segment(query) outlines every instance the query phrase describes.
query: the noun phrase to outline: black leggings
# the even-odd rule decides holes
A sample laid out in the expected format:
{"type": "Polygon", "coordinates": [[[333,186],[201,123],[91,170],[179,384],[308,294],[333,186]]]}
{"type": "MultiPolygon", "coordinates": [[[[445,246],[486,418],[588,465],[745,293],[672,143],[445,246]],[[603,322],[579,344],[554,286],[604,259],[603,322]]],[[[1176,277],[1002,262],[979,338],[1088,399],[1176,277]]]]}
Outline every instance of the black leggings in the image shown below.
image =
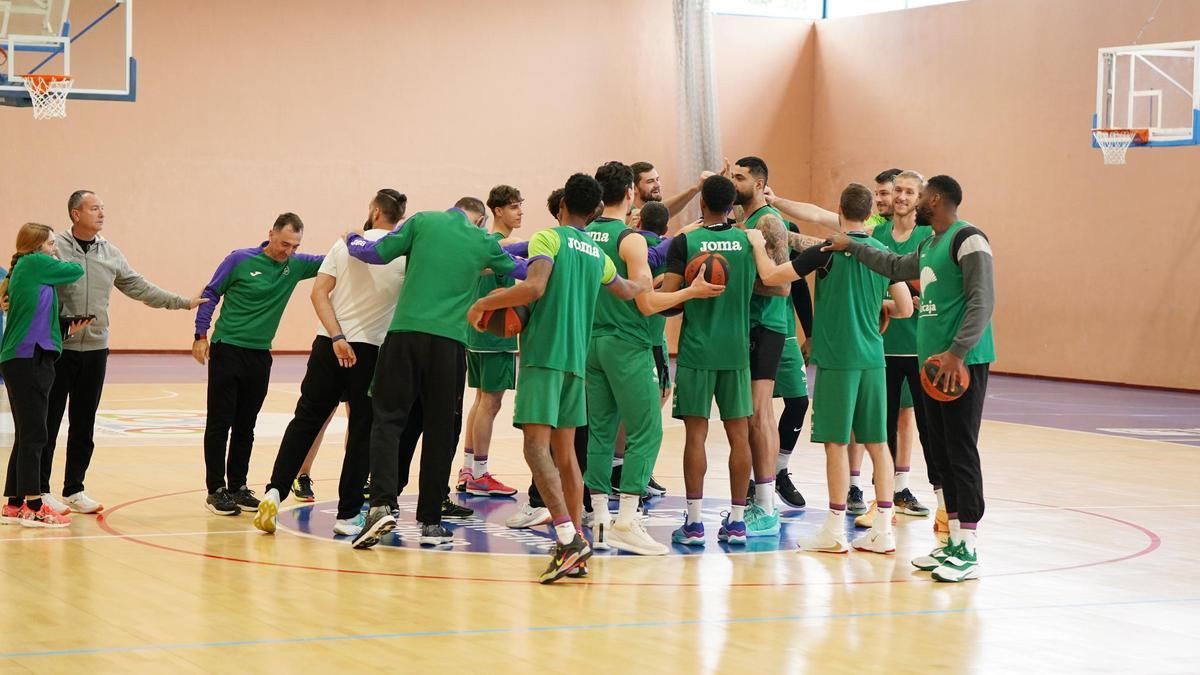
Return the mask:
{"type": "Polygon", "coordinates": [[[40,464],[47,433],[46,423],[49,395],[54,381],[56,353],[35,346],[33,355],[29,358],[13,358],[0,364],[0,371],[8,391],[15,427],[14,445],[8,463],[4,495],[17,501],[22,497],[42,494],[40,490],[40,464]]]}
{"type": "Polygon", "coordinates": [[[780,415],[778,427],[780,438],[780,451],[785,454],[790,454],[798,440],[809,405],[809,398],[805,396],[790,398],[784,398],[784,409],[780,415]]]}

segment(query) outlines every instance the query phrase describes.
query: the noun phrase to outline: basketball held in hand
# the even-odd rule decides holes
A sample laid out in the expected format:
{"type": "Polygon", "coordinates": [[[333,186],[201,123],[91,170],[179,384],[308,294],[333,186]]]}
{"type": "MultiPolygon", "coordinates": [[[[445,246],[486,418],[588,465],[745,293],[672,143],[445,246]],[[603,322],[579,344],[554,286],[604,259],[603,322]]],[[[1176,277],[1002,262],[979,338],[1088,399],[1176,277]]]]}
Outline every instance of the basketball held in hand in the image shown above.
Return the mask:
{"type": "Polygon", "coordinates": [[[964,380],[949,391],[942,390],[935,386],[934,381],[941,366],[940,359],[936,356],[931,356],[921,367],[920,377],[923,389],[928,396],[936,401],[947,402],[955,400],[962,396],[970,385],[969,376],[969,370],[964,376],[964,380]]]}
{"type": "Polygon", "coordinates": [[[518,306],[484,311],[481,321],[487,333],[497,337],[510,338],[519,334],[528,322],[530,313],[528,306],[518,306]]]}
{"type": "Polygon", "coordinates": [[[685,283],[689,285],[693,282],[696,276],[703,269],[704,279],[710,284],[724,286],[729,278],[730,274],[730,268],[728,260],[722,254],[705,252],[697,255],[690,260],[685,269],[685,283]]]}

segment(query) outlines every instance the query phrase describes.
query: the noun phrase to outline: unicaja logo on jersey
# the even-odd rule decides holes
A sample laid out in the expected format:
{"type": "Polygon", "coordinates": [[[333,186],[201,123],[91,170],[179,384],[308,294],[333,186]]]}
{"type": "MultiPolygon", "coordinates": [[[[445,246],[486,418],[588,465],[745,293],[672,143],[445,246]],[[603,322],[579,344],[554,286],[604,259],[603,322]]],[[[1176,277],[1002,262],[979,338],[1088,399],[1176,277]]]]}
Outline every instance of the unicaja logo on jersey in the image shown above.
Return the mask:
{"type": "MultiPolygon", "coordinates": [[[[930,286],[937,281],[936,274],[932,268],[927,266],[922,268],[920,273],[921,297],[924,298],[930,286]]],[[[937,315],[937,308],[935,303],[922,301],[919,307],[919,314],[922,316],[933,316],[937,315]]]]}
{"type": "Polygon", "coordinates": [[[571,238],[567,239],[568,247],[582,252],[597,258],[601,257],[599,248],[592,244],[585,241],[571,238]]]}
{"type": "Polygon", "coordinates": [[[700,252],[721,251],[739,251],[743,250],[740,242],[736,241],[701,241],[699,248],[700,252]]]}

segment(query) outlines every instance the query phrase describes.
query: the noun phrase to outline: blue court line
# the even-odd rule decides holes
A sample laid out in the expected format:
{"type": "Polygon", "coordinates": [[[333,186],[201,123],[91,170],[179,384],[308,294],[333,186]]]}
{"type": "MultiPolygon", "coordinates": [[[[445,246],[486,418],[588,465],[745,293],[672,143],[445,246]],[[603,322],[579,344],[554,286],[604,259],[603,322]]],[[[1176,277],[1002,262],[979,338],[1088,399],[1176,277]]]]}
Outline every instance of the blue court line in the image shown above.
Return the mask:
{"type": "Polygon", "coordinates": [[[750,617],[719,619],[702,619],[595,624],[417,631],[341,636],[323,636],[189,643],[169,643],[122,647],[104,647],[22,652],[0,652],[0,659],[12,659],[57,656],[112,654],[233,647],[321,643],[368,640],[531,633],[691,626],[696,625],[728,625],[839,619],[858,619],[966,614],[980,614],[998,612],[1098,608],[1138,605],[1200,603],[1200,597],[1107,602],[1037,605],[1009,607],[945,609],[776,616],[772,617],[750,617]]]}

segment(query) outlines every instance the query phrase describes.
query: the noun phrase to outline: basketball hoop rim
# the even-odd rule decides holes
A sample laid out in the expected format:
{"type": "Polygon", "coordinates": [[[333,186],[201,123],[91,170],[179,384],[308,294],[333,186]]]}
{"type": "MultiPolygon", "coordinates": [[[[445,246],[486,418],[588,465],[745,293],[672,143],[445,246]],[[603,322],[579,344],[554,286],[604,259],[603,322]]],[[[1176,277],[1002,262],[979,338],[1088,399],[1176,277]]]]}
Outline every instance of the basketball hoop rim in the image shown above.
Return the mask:
{"type": "Polygon", "coordinates": [[[1122,134],[1131,136],[1131,145],[1146,145],[1149,141],[1149,128],[1095,128],[1091,130],[1094,137],[1097,134],[1122,134]]]}
{"type": "Polygon", "coordinates": [[[36,82],[47,83],[54,82],[69,81],[73,80],[73,77],[69,75],[57,74],[35,74],[31,73],[27,74],[21,75],[22,79],[29,80],[36,82]]]}

